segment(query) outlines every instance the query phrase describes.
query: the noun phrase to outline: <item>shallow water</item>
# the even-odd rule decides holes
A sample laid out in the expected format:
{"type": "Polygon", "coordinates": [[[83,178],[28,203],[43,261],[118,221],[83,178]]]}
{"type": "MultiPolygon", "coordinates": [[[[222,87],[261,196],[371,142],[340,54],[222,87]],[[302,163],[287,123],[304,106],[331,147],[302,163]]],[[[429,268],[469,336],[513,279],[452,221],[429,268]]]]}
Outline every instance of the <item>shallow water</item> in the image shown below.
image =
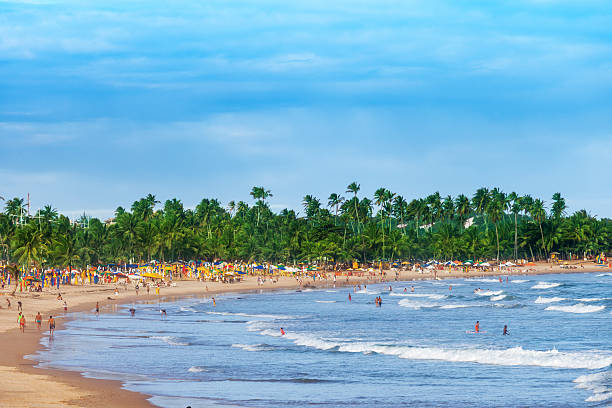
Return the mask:
{"type": "Polygon", "coordinates": [[[203,297],[159,304],[136,304],[137,314],[132,318],[127,310],[133,305],[118,308],[117,312],[103,315],[80,314],[63,329],[57,332],[54,341],[42,340],[49,347],[35,356],[42,366],[78,370],[91,377],[121,379],[129,389],[153,395],[152,402],[163,407],[243,406],[248,407],[292,406],[435,407],[458,406],[547,407],[611,406],[612,402],[612,275],[577,274],[573,275],[542,275],[501,282],[491,279],[405,282],[386,284],[372,285],[357,292],[347,288],[217,296],[217,307],[203,297]],[[483,334],[468,333],[478,319],[483,334]],[[382,308],[374,307],[374,297],[382,296],[382,308]],[[501,336],[503,325],[507,323],[511,336],[501,336]],[[168,318],[161,320],[159,308],[167,310],[168,318]]]}

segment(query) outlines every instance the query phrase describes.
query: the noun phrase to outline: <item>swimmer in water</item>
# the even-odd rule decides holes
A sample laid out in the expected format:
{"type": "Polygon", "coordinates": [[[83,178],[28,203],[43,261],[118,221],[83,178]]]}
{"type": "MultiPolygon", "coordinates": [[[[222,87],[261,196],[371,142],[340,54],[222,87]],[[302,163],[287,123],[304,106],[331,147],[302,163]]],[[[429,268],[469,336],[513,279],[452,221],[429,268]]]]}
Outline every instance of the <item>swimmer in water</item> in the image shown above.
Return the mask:
{"type": "Polygon", "coordinates": [[[507,325],[504,325],[503,331],[503,335],[509,335],[509,333],[507,329],[507,325]]]}
{"type": "Polygon", "coordinates": [[[353,301],[352,300],[351,294],[349,292],[348,297],[349,302],[353,301]]]}
{"type": "Polygon", "coordinates": [[[280,331],[282,336],[283,335],[284,337],[285,333],[285,332],[283,328],[281,326],[280,331]]]}
{"type": "Polygon", "coordinates": [[[213,306],[216,307],[216,301],[214,297],[212,298],[213,306]]]}
{"type": "Polygon", "coordinates": [[[480,332],[479,321],[477,321],[475,325],[475,333],[479,333],[480,332]]]}
{"type": "Polygon", "coordinates": [[[131,314],[132,318],[135,314],[135,310],[136,311],[134,308],[130,308],[129,310],[131,314]]]}

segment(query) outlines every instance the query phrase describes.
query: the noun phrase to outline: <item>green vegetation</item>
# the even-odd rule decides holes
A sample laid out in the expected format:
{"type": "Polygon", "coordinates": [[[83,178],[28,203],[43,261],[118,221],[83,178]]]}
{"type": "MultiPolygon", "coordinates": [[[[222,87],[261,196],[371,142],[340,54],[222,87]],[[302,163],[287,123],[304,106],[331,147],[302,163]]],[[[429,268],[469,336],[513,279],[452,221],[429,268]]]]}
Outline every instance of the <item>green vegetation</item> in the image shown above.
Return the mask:
{"type": "Polygon", "coordinates": [[[156,197],[151,195],[134,202],[129,211],[121,207],[116,209],[114,219],[107,222],[85,216],[73,222],[50,206],[45,206],[33,216],[24,216],[24,199],[6,200],[4,213],[0,213],[0,260],[17,263],[25,267],[40,266],[70,267],[114,263],[146,262],[152,259],[167,261],[195,259],[216,259],[293,263],[303,261],[337,261],[393,259],[464,259],[468,258],[527,259],[545,259],[553,252],[559,252],[561,257],[593,255],[612,248],[612,220],[592,217],[584,209],[567,216],[565,201],[559,193],[553,195],[549,213],[542,199],[503,193],[500,189],[478,189],[471,199],[464,195],[443,197],[437,192],[426,197],[409,201],[385,188],[377,189],[373,198],[359,197],[360,185],[352,182],[346,189],[347,199],[338,193],[330,194],[326,209],[318,198],[307,194],[303,199],[304,217],[289,209],[274,214],[267,203],[272,193],[263,187],[254,187],[251,192],[255,204],[231,201],[225,209],[216,199],[204,199],[193,209],[185,209],[180,199],[167,200],[160,209],[156,197]]]}

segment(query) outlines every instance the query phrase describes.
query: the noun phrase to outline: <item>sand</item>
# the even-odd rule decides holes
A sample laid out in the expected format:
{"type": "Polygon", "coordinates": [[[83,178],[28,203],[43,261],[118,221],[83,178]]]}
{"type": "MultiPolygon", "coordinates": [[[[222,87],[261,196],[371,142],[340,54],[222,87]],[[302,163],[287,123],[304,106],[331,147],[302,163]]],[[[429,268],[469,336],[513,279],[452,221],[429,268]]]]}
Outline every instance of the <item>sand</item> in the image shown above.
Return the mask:
{"type": "MultiPolygon", "coordinates": [[[[45,288],[43,293],[16,292],[15,296],[10,296],[11,288],[6,288],[0,292],[0,379],[0,407],[73,407],[96,408],[119,407],[152,407],[145,395],[122,389],[120,381],[89,379],[76,372],[37,368],[35,361],[23,358],[41,348],[40,337],[48,334],[47,319],[51,313],[56,319],[59,330],[66,319],[63,310],[63,301],[57,300],[58,289],[45,288]],[[22,302],[27,322],[25,333],[21,333],[17,326],[17,301],[22,302]],[[43,329],[40,333],[36,327],[34,317],[38,311],[43,315],[43,329]],[[7,309],[7,297],[11,302],[11,309],[7,309]]],[[[275,284],[269,280],[262,286],[258,286],[256,277],[247,277],[243,282],[230,284],[212,282],[200,282],[191,280],[175,281],[176,286],[161,288],[159,295],[155,295],[153,289],[148,296],[145,290],[140,289],[140,295],[136,295],[132,286],[117,286],[119,294],[114,293],[116,285],[61,286],[59,291],[68,305],[68,312],[94,312],[96,302],[100,303],[101,313],[114,311],[116,305],[136,301],[155,300],[161,298],[165,301],[191,296],[212,296],[216,293],[299,288],[298,282],[293,278],[281,277],[275,284]]],[[[437,278],[449,278],[536,274],[565,273],[610,272],[610,269],[587,264],[577,269],[563,269],[544,264],[533,267],[512,268],[508,271],[471,272],[467,275],[461,271],[436,271],[437,278]]],[[[403,270],[399,276],[400,281],[433,279],[433,271],[422,273],[403,270]]],[[[380,278],[374,281],[367,278],[352,277],[347,281],[345,277],[338,277],[336,286],[380,282],[380,278]]],[[[319,287],[329,287],[335,285],[331,278],[313,283],[311,279],[303,284],[319,287]]],[[[389,272],[387,276],[389,281],[394,281],[395,273],[389,272]]]]}

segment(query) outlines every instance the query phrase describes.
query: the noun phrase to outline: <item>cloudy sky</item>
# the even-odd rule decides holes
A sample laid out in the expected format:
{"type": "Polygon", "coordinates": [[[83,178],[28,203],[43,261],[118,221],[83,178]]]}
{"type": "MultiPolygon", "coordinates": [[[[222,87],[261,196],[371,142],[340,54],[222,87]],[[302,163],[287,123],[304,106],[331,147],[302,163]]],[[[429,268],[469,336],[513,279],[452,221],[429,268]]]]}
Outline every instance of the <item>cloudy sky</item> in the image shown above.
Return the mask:
{"type": "Polygon", "coordinates": [[[558,190],[566,197],[571,211],[584,208],[594,215],[612,217],[612,5],[609,1],[517,0],[508,1],[448,0],[372,0],[296,1],[252,0],[162,1],[0,0],[0,197],[31,196],[34,209],[49,203],[72,217],[84,212],[101,218],[151,192],[161,200],[178,196],[189,208],[204,197],[250,201],[250,187],[260,184],[273,191],[272,208],[300,208],[301,197],[310,193],[325,199],[332,192],[343,193],[350,182],[357,181],[366,195],[383,186],[410,199],[437,191],[444,194],[470,193],[482,185],[542,197],[547,201],[558,190]]]}

